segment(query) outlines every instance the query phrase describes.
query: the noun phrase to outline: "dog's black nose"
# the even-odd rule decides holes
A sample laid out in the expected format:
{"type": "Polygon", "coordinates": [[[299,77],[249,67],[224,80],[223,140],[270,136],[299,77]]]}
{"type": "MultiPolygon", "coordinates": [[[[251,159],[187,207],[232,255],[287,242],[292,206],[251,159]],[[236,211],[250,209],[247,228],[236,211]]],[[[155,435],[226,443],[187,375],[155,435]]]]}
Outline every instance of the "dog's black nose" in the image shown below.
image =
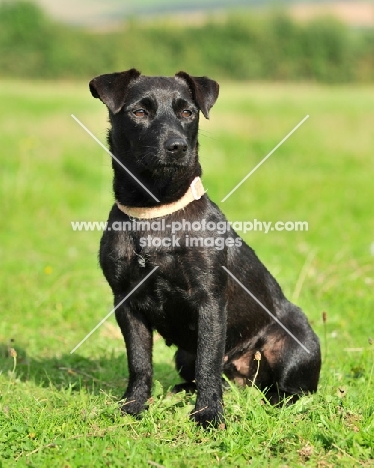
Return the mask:
{"type": "Polygon", "coordinates": [[[168,139],[165,143],[165,148],[167,152],[175,156],[182,156],[187,151],[188,147],[186,140],[182,139],[184,138],[179,138],[173,137],[168,139]]]}

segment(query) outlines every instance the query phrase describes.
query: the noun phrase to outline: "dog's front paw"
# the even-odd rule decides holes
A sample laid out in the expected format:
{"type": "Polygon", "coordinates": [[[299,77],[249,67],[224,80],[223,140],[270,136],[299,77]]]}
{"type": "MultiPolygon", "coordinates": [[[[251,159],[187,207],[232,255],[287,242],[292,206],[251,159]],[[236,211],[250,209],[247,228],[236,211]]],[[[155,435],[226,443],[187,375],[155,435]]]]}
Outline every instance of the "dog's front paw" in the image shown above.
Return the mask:
{"type": "Polygon", "coordinates": [[[142,412],[148,409],[148,405],[142,402],[138,401],[134,399],[127,398],[121,406],[121,411],[122,415],[129,414],[136,417],[139,417],[142,412]]]}
{"type": "Polygon", "coordinates": [[[190,415],[190,418],[205,429],[211,427],[224,427],[224,423],[223,408],[221,403],[214,403],[213,405],[209,405],[201,407],[196,406],[194,410],[190,415]]]}

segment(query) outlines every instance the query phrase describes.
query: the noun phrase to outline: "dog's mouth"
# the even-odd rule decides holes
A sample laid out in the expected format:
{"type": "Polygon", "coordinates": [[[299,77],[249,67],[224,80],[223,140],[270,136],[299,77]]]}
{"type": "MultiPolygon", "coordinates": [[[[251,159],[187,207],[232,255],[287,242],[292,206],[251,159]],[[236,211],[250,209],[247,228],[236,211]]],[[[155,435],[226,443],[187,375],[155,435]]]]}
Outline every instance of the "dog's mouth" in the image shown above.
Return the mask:
{"type": "Polygon", "coordinates": [[[140,152],[135,159],[136,161],[136,165],[141,169],[151,170],[159,168],[171,168],[186,167],[190,165],[193,157],[193,155],[189,148],[181,155],[174,157],[170,155],[164,150],[155,149],[154,151],[149,151],[146,153],[140,152]]]}
{"type": "Polygon", "coordinates": [[[164,163],[162,162],[158,164],[158,167],[163,168],[183,167],[185,167],[189,165],[189,161],[172,161],[170,162],[166,162],[164,163]]]}

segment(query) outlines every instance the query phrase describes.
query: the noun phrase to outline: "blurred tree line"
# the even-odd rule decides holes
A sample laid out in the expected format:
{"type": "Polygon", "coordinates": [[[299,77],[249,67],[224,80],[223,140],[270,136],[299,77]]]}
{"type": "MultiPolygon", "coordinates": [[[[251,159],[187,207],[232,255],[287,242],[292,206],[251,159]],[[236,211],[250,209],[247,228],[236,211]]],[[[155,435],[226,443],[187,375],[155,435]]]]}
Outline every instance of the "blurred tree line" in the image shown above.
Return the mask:
{"type": "Polygon", "coordinates": [[[262,15],[247,13],[228,14],[223,21],[211,20],[202,25],[183,26],[180,21],[160,21],[145,24],[136,19],[126,22],[120,30],[102,33],[95,32],[54,22],[39,8],[30,2],[4,2],[0,6],[0,77],[42,78],[89,78],[97,74],[137,67],[146,74],[171,75],[182,68],[192,74],[240,80],[310,80],[322,82],[368,82],[374,80],[374,29],[352,29],[331,18],[317,19],[305,24],[296,22],[281,14],[262,15]]]}

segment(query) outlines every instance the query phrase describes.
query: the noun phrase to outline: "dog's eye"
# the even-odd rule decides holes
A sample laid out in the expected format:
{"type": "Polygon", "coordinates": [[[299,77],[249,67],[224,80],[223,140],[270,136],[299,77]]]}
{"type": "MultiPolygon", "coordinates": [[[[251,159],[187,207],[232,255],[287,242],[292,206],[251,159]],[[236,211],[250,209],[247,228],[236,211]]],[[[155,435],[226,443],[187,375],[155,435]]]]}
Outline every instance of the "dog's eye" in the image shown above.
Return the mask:
{"type": "Polygon", "coordinates": [[[146,110],[139,108],[141,109],[137,109],[133,111],[133,114],[137,117],[145,117],[147,114],[146,110]]]}
{"type": "Polygon", "coordinates": [[[187,109],[185,109],[181,112],[181,116],[185,118],[191,117],[192,115],[192,111],[187,109]]]}

